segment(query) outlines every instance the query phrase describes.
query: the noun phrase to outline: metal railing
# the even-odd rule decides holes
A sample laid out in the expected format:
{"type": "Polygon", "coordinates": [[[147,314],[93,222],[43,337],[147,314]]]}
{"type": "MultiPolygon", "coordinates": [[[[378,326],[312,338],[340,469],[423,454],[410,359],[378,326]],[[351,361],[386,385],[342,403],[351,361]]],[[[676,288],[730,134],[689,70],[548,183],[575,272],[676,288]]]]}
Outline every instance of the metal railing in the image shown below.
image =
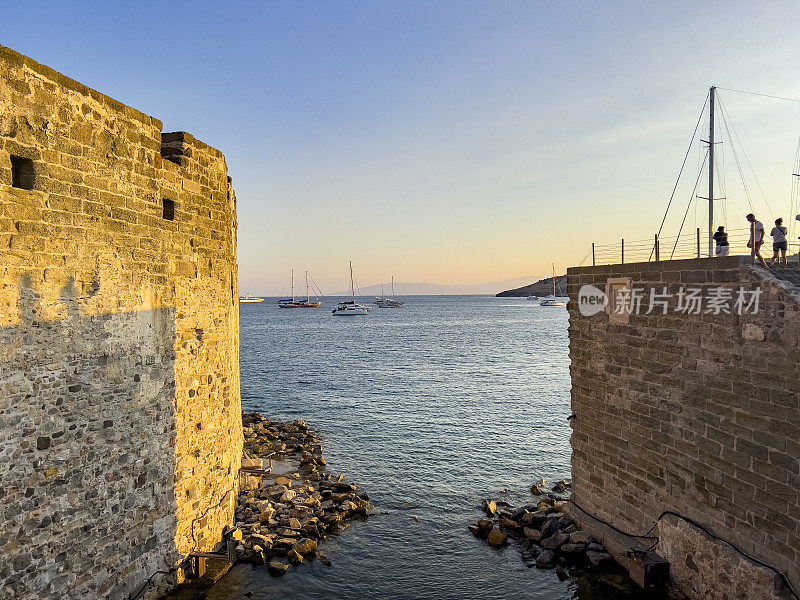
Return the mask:
{"type": "MultiPolygon", "coordinates": [[[[707,234],[698,228],[694,231],[676,236],[660,236],[656,234],[650,239],[629,240],[623,238],[619,242],[603,244],[592,243],[591,249],[582,263],[586,263],[590,258],[592,266],[610,264],[618,264],[701,258],[709,258],[707,234]]],[[[752,235],[750,227],[727,229],[730,256],[751,256],[755,262],[754,249],[746,247],[752,235]]],[[[766,234],[761,251],[762,258],[769,260],[773,255],[771,238],[766,234]]],[[[789,241],[787,257],[800,252],[800,241],[789,241]]]]}

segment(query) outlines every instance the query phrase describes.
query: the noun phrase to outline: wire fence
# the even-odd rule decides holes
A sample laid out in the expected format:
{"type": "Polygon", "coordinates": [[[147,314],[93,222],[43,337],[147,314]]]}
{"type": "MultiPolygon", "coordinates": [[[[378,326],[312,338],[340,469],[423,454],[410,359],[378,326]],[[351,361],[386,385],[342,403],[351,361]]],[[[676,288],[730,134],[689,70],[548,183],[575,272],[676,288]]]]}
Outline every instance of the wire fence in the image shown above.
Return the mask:
{"type": "MultiPolygon", "coordinates": [[[[623,238],[617,243],[600,244],[594,243],[581,264],[601,265],[686,259],[709,257],[709,246],[707,234],[698,228],[693,232],[689,232],[676,236],[662,236],[654,235],[651,239],[628,240],[623,238]]],[[[751,237],[750,227],[727,230],[730,256],[752,256],[752,251],[747,245],[751,237]]],[[[762,257],[767,261],[774,255],[770,236],[765,236],[761,251],[762,257]]],[[[800,240],[788,242],[787,256],[800,252],[800,240]]],[[[710,256],[716,256],[716,247],[714,243],[710,256]]]]}

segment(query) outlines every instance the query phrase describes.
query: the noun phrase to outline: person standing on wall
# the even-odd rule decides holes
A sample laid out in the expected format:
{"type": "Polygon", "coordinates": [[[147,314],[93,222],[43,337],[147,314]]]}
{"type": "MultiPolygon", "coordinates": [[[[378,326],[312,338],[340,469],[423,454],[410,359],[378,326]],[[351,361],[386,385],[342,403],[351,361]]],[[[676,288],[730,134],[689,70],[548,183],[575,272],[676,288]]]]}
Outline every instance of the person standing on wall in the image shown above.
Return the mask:
{"type": "Polygon", "coordinates": [[[765,233],[763,224],[755,218],[754,214],[751,213],[746,216],[747,221],[751,224],[751,235],[747,247],[754,249],[755,256],[757,257],[763,267],[769,269],[769,267],[761,255],[760,250],[761,246],[763,243],[764,233],[765,233]]]}
{"type": "Polygon", "coordinates": [[[771,231],[771,235],[773,238],[773,247],[774,255],[770,266],[773,267],[778,263],[787,266],[787,250],[788,246],[787,235],[787,228],[782,225],[782,218],[775,219],[775,226],[771,231]],[[779,257],[779,251],[781,256],[779,257]]]}
{"type": "Polygon", "coordinates": [[[720,226],[713,236],[716,243],[716,256],[720,257],[729,256],[729,246],[727,233],[724,231],[724,227],[720,226]]]}

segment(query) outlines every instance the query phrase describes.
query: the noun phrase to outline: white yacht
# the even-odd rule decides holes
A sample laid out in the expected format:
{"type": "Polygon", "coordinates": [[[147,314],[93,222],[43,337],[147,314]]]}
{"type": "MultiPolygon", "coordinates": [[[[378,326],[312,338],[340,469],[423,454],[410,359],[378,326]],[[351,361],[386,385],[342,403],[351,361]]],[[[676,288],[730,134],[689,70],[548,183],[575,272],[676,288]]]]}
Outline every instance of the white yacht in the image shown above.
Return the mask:
{"type": "Polygon", "coordinates": [[[404,302],[400,301],[395,298],[394,283],[394,278],[392,275],[392,281],[391,285],[392,291],[392,298],[386,298],[383,294],[383,284],[381,284],[381,298],[377,299],[374,303],[374,305],[380,308],[398,308],[404,306],[404,302]]]}
{"type": "Polygon", "coordinates": [[[239,302],[242,303],[259,303],[264,301],[264,299],[251,296],[249,293],[244,297],[240,297],[239,302]]]}
{"type": "Polygon", "coordinates": [[[540,306],[545,307],[560,307],[567,306],[565,302],[556,298],[556,281],[554,265],[553,263],[553,292],[551,297],[546,298],[541,301],[540,306]]]}
{"type": "Polygon", "coordinates": [[[367,315],[372,308],[372,307],[359,304],[356,302],[354,290],[354,284],[352,267],[352,263],[350,260],[350,290],[352,299],[348,301],[340,302],[337,308],[332,311],[332,314],[339,316],[362,315],[367,315]]]}

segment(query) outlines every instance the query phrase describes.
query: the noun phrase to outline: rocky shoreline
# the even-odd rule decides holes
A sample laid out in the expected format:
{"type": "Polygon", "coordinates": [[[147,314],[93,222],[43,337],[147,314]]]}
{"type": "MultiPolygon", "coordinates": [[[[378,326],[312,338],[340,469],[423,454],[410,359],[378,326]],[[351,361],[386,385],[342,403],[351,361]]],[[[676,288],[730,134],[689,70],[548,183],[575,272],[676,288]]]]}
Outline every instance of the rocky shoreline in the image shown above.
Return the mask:
{"type": "Polygon", "coordinates": [[[354,518],[366,518],[372,508],[367,494],[358,492],[357,484],[346,482],[344,476],[328,473],[320,441],[303,420],[287,423],[270,420],[258,413],[243,413],[244,443],[243,475],[236,507],[236,526],[241,532],[241,542],[238,549],[240,559],[258,565],[265,565],[272,576],[284,575],[291,566],[316,559],[330,567],[330,561],[319,548],[319,544],[326,536],[340,534],[354,518]]]}
{"type": "Polygon", "coordinates": [[[519,540],[523,562],[528,566],[549,569],[557,568],[568,576],[579,576],[590,568],[604,564],[613,559],[603,546],[587,532],[581,530],[562,510],[568,500],[562,494],[571,487],[569,480],[561,480],[554,485],[551,492],[544,492],[545,481],[532,485],[530,493],[543,498],[535,503],[516,508],[506,503],[488,499],[483,501],[482,508],[486,516],[468,527],[474,536],[484,539],[492,546],[498,548],[507,544],[509,538],[519,540]]]}

